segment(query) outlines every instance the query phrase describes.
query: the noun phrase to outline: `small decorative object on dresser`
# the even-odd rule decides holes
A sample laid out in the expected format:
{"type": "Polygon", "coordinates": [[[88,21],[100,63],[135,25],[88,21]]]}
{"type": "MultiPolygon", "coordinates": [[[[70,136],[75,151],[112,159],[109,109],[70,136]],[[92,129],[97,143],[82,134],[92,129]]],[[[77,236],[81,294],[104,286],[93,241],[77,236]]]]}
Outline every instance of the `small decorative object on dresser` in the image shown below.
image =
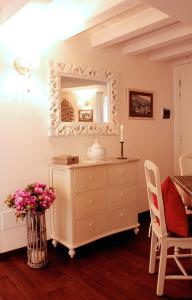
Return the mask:
{"type": "Polygon", "coordinates": [[[106,157],[107,153],[105,147],[104,147],[98,143],[97,138],[94,143],[91,147],[88,148],[87,155],[88,156],[90,160],[94,161],[98,161],[102,160],[106,157]]]}
{"type": "Polygon", "coordinates": [[[74,164],[79,162],[79,158],[78,156],[66,155],[60,155],[62,156],[57,156],[52,158],[53,162],[53,163],[58,164],[62,164],[67,165],[74,164]]]}
{"type": "Polygon", "coordinates": [[[123,149],[124,140],[123,135],[123,125],[121,125],[120,128],[120,137],[121,151],[121,156],[117,158],[120,159],[126,159],[128,158],[124,156],[123,149]]]}
{"type": "Polygon", "coordinates": [[[17,190],[13,195],[9,195],[5,202],[9,207],[15,209],[15,214],[17,219],[20,218],[23,220],[26,215],[27,233],[27,248],[28,266],[32,268],[40,268],[46,266],[48,262],[47,255],[47,240],[46,233],[45,210],[49,208],[55,199],[55,194],[52,187],[46,188],[46,184],[36,183],[33,184],[29,184],[24,190],[17,190]]]}
{"type": "Polygon", "coordinates": [[[133,159],[129,158],[126,160],[110,159],[97,162],[92,162],[69,165],[53,165],[50,169],[50,181],[55,189],[57,199],[51,209],[51,237],[55,247],[58,241],[69,249],[69,254],[71,258],[75,256],[75,248],[93,241],[115,233],[131,229],[137,234],[139,225],[138,220],[137,197],[137,163],[140,159],[133,159]]]}

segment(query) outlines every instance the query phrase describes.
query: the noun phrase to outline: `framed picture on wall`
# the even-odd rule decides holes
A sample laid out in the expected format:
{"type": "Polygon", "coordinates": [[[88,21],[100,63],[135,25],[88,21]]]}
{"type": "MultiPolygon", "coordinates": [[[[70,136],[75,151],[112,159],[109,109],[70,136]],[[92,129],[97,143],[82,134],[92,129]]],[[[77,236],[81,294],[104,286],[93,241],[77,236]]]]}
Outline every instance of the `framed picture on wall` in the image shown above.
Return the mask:
{"type": "Polygon", "coordinates": [[[79,121],[82,122],[93,122],[93,110],[79,110],[79,121]]]}
{"type": "Polygon", "coordinates": [[[151,92],[136,90],[128,89],[128,104],[129,118],[133,118],[138,119],[140,118],[145,119],[153,119],[153,93],[151,92]]]}

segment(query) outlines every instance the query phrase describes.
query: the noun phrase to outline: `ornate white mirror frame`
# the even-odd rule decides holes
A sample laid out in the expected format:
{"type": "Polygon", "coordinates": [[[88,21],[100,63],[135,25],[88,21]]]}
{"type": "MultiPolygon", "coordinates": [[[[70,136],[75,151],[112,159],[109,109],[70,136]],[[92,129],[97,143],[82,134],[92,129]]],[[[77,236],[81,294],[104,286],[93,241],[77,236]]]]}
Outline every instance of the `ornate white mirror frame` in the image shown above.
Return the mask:
{"type": "Polygon", "coordinates": [[[113,72],[109,70],[99,70],[95,68],[89,67],[83,67],[78,65],[72,64],[67,64],[50,60],[49,63],[49,91],[50,109],[49,136],[62,136],[75,135],[73,136],[82,135],[110,135],[119,134],[119,126],[117,112],[118,101],[117,100],[117,81],[114,76],[113,72]],[[68,76],[76,78],[82,78],[95,80],[102,81],[106,82],[109,88],[110,106],[110,123],[95,123],[91,122],[87,123],[71,122],[61,122],[60,113],[60,86],[61,76],[68,76]]]}

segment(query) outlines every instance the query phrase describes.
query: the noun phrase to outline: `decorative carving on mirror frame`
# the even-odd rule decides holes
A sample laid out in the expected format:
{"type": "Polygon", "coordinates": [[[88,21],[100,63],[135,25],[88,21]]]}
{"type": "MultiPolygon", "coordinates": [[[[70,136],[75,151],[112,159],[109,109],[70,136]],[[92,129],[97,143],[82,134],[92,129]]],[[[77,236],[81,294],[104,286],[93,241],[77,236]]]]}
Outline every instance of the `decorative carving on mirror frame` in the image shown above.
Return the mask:
{"type": "Polygon", "coordinates": [[[117,94],[117,81],[112,71],[108,70],[100,70],[96,68],[84,66],[84,67],[74,64],[67,64],[51,60],[49,62],[49,92],[50,110],[49,129],[48,136],[66,136],[71,135],[75,136],[80,135],[110,135],[119,134],[119,126],[117,112],[118,103],[117,94]],[[110,113],[111,119],[110,123],[92,123],[88,124],[78,123],[61,122],[60,99],[60,78],[62,75],[67,76],[67,75],[80,78],[89,78],[89,79],[105,81],[110,85],[110,113]]]}

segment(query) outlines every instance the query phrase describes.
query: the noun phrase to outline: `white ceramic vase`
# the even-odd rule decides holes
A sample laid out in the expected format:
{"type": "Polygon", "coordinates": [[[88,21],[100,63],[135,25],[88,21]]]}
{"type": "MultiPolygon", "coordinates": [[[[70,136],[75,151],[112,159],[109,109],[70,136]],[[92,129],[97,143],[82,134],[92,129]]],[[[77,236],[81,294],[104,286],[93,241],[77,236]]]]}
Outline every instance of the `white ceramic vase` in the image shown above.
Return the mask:
{"type": "Polygon", "coordinates": [[[87,155],[90,160],[94,161],[98,161],[102,160],[106,157],[107,153],[106,149],[104,148],[106,147],[104,147],[98,143],[97,138],[94,143],[91,147],[88,148],[87,155]]]}

